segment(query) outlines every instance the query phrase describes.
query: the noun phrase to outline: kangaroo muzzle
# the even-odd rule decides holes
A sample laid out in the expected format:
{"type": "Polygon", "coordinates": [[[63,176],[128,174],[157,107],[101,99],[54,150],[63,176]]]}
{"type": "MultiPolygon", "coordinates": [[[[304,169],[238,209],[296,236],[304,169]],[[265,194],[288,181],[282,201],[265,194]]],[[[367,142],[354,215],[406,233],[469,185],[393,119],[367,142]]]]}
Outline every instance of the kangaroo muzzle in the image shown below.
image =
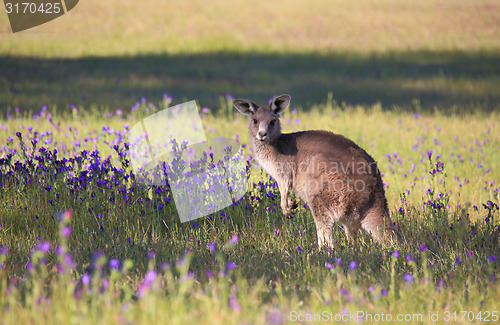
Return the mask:
{"type": "Polygon", "coordinates": [[[259,130],[256,136],[256,138],[260,141],[264,141],[268,140],[268,136],[267,132],[265,128],[261,126],[260,128],[259,126],[259,130]]]}

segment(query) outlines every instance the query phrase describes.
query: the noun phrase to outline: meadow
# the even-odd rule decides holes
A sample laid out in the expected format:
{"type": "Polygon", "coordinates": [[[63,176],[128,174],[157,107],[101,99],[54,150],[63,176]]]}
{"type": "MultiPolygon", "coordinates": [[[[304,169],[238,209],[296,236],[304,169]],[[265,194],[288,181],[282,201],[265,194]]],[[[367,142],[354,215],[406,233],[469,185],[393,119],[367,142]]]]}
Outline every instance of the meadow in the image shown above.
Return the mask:
{"type": "Polygon", "coordinates": [[[468,324],[498,323],[500,288],[498,284],[500,244],[500,87],[500,6],[498,1],[430,0],[411,2],[392,0],[370,1],[316,0],[303,4],[286,1],[193,1],[189,2],[150,0],[141,3],[85,0],[67,15],[32,30],[11,34],[6,15],[0,14],[0,299],[0,324],[136,324],[169,323],[234,324],[343,323],[468,324]],[[282,116],[283,132],[320,128],[343,134],[356,142],[374,157],[382,174],[391,215],[405,242],[399,246],[382,246],[363,233],[357,246],[349,245],[339,224],[334,229],[334,250],[318,252],[315,224],[306,203],[301,201],[291,220],[282,216],[277,185],[253,160],[246,119],[232,108],[232,98],[243,97],[265,104],[271,95],[291,93],[292,105],[282,116]],[[176,104],[196,98],[207,137],[234,139],[243,146],[249,193],[228,207],[208,216],[181,224],[169,186],[148,186],[138,182],[130,166],[128,130],[141,119],[176,104]]]}
{"type": "Polygon", "coordinates": [[[500,149],[498,115],[494,113],[452,117],[414,113],[385,112],[379,107],[342,107],[332,101],[307,113],[293,107],[283,115],[285,132],[303,129],[329,129],[346,135],[367,149],[378,160],[383,176],[392,217],[405,240],[401,247],[382,247],[365,234],[359,246],[349,246],[340,227],[334,228],[335,248],[328,252],[318,252],[314,223],[306,205],[302,204],[291,220],[281,215],[277,185],[252,162],[245,117],[228,117],[205,108],[202,119],[208,137],[224,136],[236,139],[245,147],[249,178],[249,193],[231,206],[208,217],[180,224],[168,186],[144,186],[135,181],[127,160],[127,132],[133,121],[166,107],[143,101],[131,113],[77,110],[58,116],[45,109],[33,115],[9,115],[1,123],[2,150],[0,240],[2,244],[0,281],[2,294],[3,323],[60,323],[169,322],[236,323],[240,322],[281,324],[317,314],[329,321],[351,313],[351,322],[368,321],[357,312],[394,317],[415,317],[410,323],[425,323],[430,314],[439,313],[439,320],[456,316],[458,323],[481,323],[493,317],[498,309],[497,258],[500,252],[499,193],[498,189],[500,149]]]}
{"type": "Polygon", "coordinates": [[[243,0],[175,1],[147,0],[139,5],[133,2],[86,0],[79,3],[75,10],[52,22],[24,32],[12,34],[6,15],[0,15],[0,107],[6,108],[37,111],[44,105],[67,109],[69,105],[128,110],[143,96],[158,103],[165,91],[178,103],[196,98],[200,105],[218,108],[220,97],[230,92],[233,96],[265,101],[274,94],[290,93],[295,103],[307,110],[312,105],[324,102],[330,91],[338,101],[350,105],[372,105],[380,102],[385,110],[395,106],[414,111],[413,99],[418,99],[423,110],[470,111],[476,110],[491,111],[500,108],[500,58],[500,3],[495,0],[470,1],[466,0],[424,0],[412,4],[395,0],[362,0],[351,2],[344,0],[312,0],[306,5],[286,0],[278,0],[271,3],[261,0],[254,1],[252,5],[243,0]]]}

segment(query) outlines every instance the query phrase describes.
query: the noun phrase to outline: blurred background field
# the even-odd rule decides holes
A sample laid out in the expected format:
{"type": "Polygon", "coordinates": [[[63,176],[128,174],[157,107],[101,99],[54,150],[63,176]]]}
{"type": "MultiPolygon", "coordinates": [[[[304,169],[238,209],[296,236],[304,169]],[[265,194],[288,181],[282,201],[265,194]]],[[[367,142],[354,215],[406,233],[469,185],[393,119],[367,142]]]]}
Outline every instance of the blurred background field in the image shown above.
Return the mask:
{"type": "Polygon", "coordinates": [[[398,107],[415,110],[414,99],[419,99],[422,109],[454,111],[473,110],[492,111],[500,105],[500,2],[493,0],[425,0],[416,2],[391,0],[372,1],[318,0],[304,2],[286,1],[168,1],[152,0],[140,2],[110,0],[106,1],[82,0],[75,9],[60,18],[30,30],[12,34],[6,14],[0,14],[0,109],[38,110],[45,105],[66,109],[71,104],[88,107],[95,105],[112,109],[127,110],[144,96],[156,103],[166,91],[178,101],[196,99],[201,106],[218,107],[220,97],[229,92],[237,97],[250,97],[265,102],[272,94],[291,93],[294,105],[307,109],[310,105],[324,102],[330,91],[336,100],[350,104],[373,104],[380,101],[384,109],[398,107]]]}

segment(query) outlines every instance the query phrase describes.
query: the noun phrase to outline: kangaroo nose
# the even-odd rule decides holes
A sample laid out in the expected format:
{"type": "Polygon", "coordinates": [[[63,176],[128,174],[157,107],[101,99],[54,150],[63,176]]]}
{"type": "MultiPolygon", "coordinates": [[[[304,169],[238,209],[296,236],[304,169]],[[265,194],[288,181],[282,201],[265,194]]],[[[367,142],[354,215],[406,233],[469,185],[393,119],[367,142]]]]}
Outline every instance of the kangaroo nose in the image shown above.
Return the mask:
{"type": "Polygon", "coordinates": [[[260,131],[259,130],[258,135],[263,138],[264,137],[268,134],[264,131],[260,131]]]}

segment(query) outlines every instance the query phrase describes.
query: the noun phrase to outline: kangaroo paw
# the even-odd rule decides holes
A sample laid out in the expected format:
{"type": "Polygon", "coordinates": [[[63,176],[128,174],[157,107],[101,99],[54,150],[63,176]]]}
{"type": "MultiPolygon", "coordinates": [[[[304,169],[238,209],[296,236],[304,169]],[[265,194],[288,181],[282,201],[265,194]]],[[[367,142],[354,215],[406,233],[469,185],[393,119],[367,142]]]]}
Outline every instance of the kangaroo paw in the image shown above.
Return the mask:
{"type": "Polygon", "coordinates": [[[297,202],[296,202],[290,198],[288,198],[288,205],[292,210],[298,208],[298,206],[299,206],[297,202]]]}

